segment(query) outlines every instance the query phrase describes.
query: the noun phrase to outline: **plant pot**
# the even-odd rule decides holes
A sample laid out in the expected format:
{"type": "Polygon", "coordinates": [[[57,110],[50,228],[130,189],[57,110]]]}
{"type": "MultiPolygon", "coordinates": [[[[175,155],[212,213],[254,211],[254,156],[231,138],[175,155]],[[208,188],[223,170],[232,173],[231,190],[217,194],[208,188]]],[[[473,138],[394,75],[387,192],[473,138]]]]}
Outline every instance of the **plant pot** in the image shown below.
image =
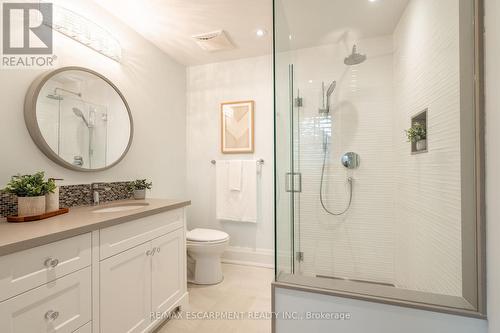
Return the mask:
{"type": "Polygon", "coordinates": [[[60,207],[59,206],[59,187],[55,187],[57,188],[54,191],[54,193],[50,193],[46,194],[45,199],[46,197],[46,212],[51,212],[58,211],[60,207]]]}
{"type": "Polygon", "coordinates": [[[37,197],[18,197],[18,216],[28,216],[44,214],[46,211],[46,196],[39,196],[37,197]]]}
{"type": "Polygon", "coordinates": [[[144,200],[146,197],[146,190],[134,190],[133,193],[134,199],[137,200],[144,200]]]}
{"type": "Polygon", "coordinates": [[[420,140],[416,142],[416,150],[418,151],[422,151],[427,149],[427,141],[425,138],[424,140],[420,140]]]}

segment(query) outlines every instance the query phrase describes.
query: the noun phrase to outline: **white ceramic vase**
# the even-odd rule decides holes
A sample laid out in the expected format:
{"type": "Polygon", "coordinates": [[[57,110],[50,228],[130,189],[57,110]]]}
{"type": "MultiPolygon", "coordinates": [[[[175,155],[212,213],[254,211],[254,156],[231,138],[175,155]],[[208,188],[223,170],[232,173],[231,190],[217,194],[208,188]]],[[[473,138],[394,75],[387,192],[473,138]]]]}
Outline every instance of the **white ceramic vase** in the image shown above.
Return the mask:
{"type": "Polygon", "coordinates": [[[46,197],[46,212],[51,212],[58,211],[59,209],[59,187],[56,187],[55,191],[54,189],[54,193],[50,193],[46,194],[45,199],[46,197]]]}
{"type": "Polygon", "coordinates": [[[416,147],[417,151],[422,151],[427,149],[427,140],[425,139],[421,140],[420,140],[416,142],[416,147]]]}
{"type": "Polygon", "coordinates": [[[146,190],[135,190],[133,191],[134,199],[137,200],[144,200],[146,197],[146,190]]]}
{"type": "Polygon", "coordinates": [[[46,196],[39,196],[37,197],[18,197],[18,216],[30,216],[44,214],[46,211],[46,196]]]}

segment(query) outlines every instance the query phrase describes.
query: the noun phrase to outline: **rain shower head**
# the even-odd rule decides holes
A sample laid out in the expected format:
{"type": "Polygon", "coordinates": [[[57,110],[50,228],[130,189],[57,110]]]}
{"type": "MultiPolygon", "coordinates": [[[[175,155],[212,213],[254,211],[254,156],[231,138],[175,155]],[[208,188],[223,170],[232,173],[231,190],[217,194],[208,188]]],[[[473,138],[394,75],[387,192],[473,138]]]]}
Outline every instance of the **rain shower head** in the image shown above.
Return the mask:
{"type": "Polygon", "coordinates": [[[91,128],[91,125],[89,123],[86,119],[82,111],[78,108],[74,107],[72,110],[75,115],[76,116],[82,119],[85,124],[88,128],[91,128]]]}
{"type": "Polygon", "coordinates": [[[357,52],[357,46],[355,43],[353,46],[352,53],[347,57],[346,57],[344,61],[345,65],[350,66],[352,66],[360,64],[367,60],[367,56],[362,54],[361,54],[357,52]]]}
{"type": "Polygon", "coordinates": [[[62,101],[64,99],[63,96],[55,94],[48,94],[46,97],[50,99],[56,100],[58,101],[62,101]]]}

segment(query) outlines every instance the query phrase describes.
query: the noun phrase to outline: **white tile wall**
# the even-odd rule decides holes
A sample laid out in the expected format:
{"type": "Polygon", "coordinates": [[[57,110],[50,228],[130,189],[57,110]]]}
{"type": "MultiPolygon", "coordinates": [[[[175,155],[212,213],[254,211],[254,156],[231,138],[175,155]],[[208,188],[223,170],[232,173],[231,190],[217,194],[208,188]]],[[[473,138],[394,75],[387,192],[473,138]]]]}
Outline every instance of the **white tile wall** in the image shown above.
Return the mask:
{"type": "Polygon", "coordinates": [[[291,51],[295,71],[294,94],[302,96],[304,105],[299,111],[295,154],[298,168],[303,177],[303,192],[297,196],[295,226],[295,249],[304,252],[304,261],[295,267],[304,275],[323,275],[392,283],[402,288],[461,296],[461,264],[460,89],[458,25],[458,2],[454,0],[433,1],[412,0],[407,8],[393,35],[358,41],[358,51],[368,55],[368,61],[356,67],[346,67],[342,61],[353,45],[338,44],[291,51]],[[346,178],[351,175],[355,180],[352,206],[348,213],[339,217],[330,216],[322,210],[319,199],[322,153],[323,131],[325,127],[332,133],[325,191],[327,206],[334,211],[341,211],[347,205],[348,193],[346,178]],[[429,153],[412,155],[404,133],[411,123],[411,117],[428,107],[429,153]],[[331,118],[326,120],[319,116],[321,81],[327,85],[337,79],[337,89],[334,95],[331,118]],[[340,164],[340,156],[350,150],[361,155],[361,165],[358,170],[348,171],[340,164]]]}
{"type": "Polygon", "coordinates": [[[296,158],[303,181],[303,191],[298,197],[298,207],[296,220],[296,240],[304,254],[304,261],[297,266],[304,275],[322,275],[394,283],[394,169],[392,124],[393,108],[392,70],[393,66],[391,36],[359,41],[359,51],[368,54],[370,60],[358,66],[350,67],[344,65],[343,60],[352,46],[330,45],[295,51],[296,86],[303,98],[304,106],[298,110],[299,119],[296,158]],[[320,182],[323,157],[323,128],[332,133],[325,180],[324,196],[328,208],[336,212],[342,211],[348,203],[349,192],[346,180],[351,175],[355,180],[352,206],[347,214],[337,217],[329,215],[321,208],[319,197],[320,182]],[[321,82],[324,81],[327,87],[333,79],[337,81],[337,88],[333,96],[330,117],[326,119],[317,113],[321,105],[321,82]],[[348,171],[340,163],[341,156],[350,150],[362,156],[360,169],[348,171]]]}
{"type": "Polygon", "coordinates": [[[396,283],[412,289],[461,296],[461,213],[460,122],[459,21],[458,0],[431,1],[427,0],[413,0],[409,4],[394,34],[394,77],[395,97],[394,138],[396,155],[394,178],[396,182],[396,249],[396,283]],[[410,126],[410,117],[428,107],[428,139],[429,153],[411,156],[409,144],[405,142],[403,130],[410,126]]]}

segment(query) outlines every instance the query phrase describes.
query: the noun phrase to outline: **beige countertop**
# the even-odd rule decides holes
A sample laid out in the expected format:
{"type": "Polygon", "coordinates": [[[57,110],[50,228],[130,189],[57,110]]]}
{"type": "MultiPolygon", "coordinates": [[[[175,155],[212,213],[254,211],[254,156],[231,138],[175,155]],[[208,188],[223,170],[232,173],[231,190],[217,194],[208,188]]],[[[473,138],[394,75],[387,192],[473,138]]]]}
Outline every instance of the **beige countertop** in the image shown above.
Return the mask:
{"type": "Polygon", "coordinates": [[[49,243],[130,221],[163,212],[189,206],[192,202],[184,200],[150,199],[144,200],[136,200],[116,201],[108,204],[104,204],[97,206],[91,206],[71,208],[69,213],[40,221],[23,223],[9,223],[4,219],[0,219],[0,256],[24,250],[49,243]],[[98,213],[94,210],[123,205],[141,205],[145,205],[135,210],[112,212],[98,213]]]}

